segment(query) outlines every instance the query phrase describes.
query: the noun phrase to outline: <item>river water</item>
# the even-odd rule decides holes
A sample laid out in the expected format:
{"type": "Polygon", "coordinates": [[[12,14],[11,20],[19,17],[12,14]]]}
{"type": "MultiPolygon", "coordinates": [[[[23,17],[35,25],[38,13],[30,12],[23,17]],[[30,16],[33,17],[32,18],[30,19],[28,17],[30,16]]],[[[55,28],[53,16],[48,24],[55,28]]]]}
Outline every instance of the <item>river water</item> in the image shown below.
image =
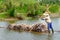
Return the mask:
{"type": "MultiPolygon", "coordinates": [[[[48,36],[48,33],[43,33],[31,32],[22,32],[10,31],[5,28],[0,28],[0,40],[60,40],[60,32],[54,32],[54,34],[49,34],[48,36]]],[[[30,25],[38,23],[45,22],[43,21],[39,19],[40,20],[27,20],[15,21],[16,24],[21,24],[21,23],[30,25]]],[[[51,18],[52,20],[54,31],[56,31],[60,30],[60,18],[51,18]]],[[[4,21],[0,21],[0,26],[2,26],[7,27],[9,23],[9,22],[4,21]]]]}

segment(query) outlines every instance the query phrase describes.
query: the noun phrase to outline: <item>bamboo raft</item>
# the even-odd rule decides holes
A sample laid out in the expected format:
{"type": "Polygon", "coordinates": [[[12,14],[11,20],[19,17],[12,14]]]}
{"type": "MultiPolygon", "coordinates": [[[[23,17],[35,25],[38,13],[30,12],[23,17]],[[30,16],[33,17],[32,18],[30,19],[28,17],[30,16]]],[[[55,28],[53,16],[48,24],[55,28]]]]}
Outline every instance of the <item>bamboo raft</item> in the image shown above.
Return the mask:
{"type": "Polygon", "coordinates": [[[21,24],[12,24],[8,25],[7,29],[11,30],[20,31],[28,31],[32,32],[30,31],[39,32],[46,32],[47,30],[46,25],[41,23],[38,23],[33,25],[21,24]]]}

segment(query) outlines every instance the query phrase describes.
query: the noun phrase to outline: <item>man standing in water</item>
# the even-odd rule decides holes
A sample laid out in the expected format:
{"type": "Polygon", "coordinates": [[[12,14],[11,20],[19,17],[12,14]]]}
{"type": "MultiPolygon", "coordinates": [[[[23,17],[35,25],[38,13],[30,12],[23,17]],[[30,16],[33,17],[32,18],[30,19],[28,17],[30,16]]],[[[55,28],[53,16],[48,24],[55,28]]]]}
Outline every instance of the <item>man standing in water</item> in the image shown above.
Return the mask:
{"type": "Polygon", "coordinates": [[[52,24],[51,19],[49,15],[49,12],[47,10],[44,14],[43,12],[43,21],[44,19],[47,24],[48,28],[48,32],[50,33],[50,28],[52,31],[53,34],[54,32],[54,31],[52,27],[52,24]]]}

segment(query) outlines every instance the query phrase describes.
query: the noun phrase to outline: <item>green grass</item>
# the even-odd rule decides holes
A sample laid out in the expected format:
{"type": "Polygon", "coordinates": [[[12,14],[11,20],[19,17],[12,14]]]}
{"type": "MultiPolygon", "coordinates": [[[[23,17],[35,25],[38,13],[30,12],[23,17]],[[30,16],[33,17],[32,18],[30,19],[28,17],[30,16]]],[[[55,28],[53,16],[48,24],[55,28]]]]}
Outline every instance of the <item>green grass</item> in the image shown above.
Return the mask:
{"type": "Polygon", "coordinates": [[[0,18],[7,18],[6,13],[2,12],[4,13],[0,13],[0,18]]]}
{"type": "Polygon", "coordinates": [[[56,13],[59,12],[59,6],[57,5],[50,5],[49,11],[52,13],[56,13]]]}

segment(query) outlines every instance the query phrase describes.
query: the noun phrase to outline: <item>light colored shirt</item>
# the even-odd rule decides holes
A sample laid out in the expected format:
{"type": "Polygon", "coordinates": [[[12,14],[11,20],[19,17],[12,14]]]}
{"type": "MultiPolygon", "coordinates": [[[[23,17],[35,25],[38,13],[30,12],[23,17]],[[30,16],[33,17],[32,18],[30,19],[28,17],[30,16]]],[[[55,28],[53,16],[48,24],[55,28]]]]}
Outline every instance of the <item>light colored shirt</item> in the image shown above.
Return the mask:
{"type": "Polygon", "coordinates": [[[51,21],[50,17],[48,13],[44,13],[43,16],[46,22],[51,22],[51,21]]]}

